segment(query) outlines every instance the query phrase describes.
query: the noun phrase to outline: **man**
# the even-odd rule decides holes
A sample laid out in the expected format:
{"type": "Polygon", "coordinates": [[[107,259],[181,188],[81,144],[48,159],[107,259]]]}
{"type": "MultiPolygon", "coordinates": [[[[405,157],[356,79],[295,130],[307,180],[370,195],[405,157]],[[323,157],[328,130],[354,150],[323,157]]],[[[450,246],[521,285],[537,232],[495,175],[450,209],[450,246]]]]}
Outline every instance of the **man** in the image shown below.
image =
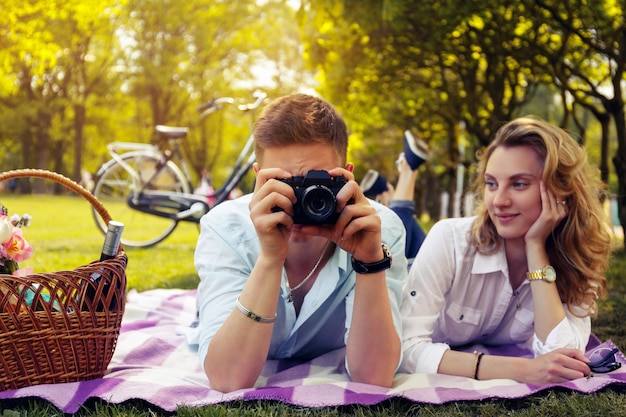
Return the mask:
{"type": "Polygon", "coordinates": [[[200,278],[197,298],[200,322],[199,355],[212,388],[225,392],[253,386],[268,359],[287,358],[309,359],[345,346],[347,370],[354,381],[390,387],[401,358],[399,302],[407,274],[404,254],[405,232],[401,221],[388,209],[367,199],[354,180],[353,165],[346,162],[348,140],[345,122],[331,105],[322,99],[300,93],[277,99],[266,108],[255,125],[256,180],[254,193],[216,206],[203,219],[194,261],[200,278]],[[315,194],[329,189],[335,206],[329,220],[314,217],[328,204],[327,199],[315,199],[308,208],[305,193],[315,194]],[[322,180],[310,179],[321,175],[322,180]]]}

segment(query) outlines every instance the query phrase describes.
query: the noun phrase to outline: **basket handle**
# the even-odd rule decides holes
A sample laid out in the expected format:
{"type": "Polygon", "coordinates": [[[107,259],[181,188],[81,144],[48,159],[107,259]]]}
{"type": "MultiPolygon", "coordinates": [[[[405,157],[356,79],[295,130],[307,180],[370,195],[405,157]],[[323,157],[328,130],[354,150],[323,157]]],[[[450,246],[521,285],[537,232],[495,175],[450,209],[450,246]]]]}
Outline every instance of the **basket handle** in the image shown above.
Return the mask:
{"type": "MultiPolygon", "coordinates": [[[[107,223],[111,220],[111,216],[101,202],[88,190],[74,181],[58,173],[40,169],[18,169],[0,173],[0,182],[14,178],[33,177],[50,180],[54,181],[79,194],[87,200],[95,209],[104,221],[107,223]]],[[[120,244],[120,250],[122,249],[120,244]]]]}

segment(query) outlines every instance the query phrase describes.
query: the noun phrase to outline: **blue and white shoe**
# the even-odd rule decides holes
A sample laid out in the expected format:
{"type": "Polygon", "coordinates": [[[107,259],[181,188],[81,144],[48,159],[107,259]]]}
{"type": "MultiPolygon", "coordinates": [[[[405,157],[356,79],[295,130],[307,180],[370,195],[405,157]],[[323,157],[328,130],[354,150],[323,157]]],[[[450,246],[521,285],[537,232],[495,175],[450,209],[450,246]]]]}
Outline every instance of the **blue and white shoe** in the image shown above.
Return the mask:
{"type": "Polygon", "coordinates": [[[429,149],[428,144],[418,137],[415,137],[408,129],[404,133],[404,157],[412,170],[416,170],[425,162],[429,159],[429,149]]]}
{"type": "Polygon", "coordinates": [[[366,197],[374,199],[378,195],[388,190],[388,184],[386,178],[381,174],[377,171],[371,169],[367,171],[360,184],[360,187],[366,197]]]}

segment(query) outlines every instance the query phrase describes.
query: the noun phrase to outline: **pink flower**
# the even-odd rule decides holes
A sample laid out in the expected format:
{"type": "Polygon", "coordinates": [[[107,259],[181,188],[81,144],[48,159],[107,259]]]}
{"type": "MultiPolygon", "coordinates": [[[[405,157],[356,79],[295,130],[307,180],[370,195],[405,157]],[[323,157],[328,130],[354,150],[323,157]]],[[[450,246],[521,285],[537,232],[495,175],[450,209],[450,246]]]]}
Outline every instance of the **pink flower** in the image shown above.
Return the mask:
{"type": "Polygon", "coordinates": [[[12,274],[12,275],[16,276],[25,277],[34,274],[34,269],[31,267],[27,267],[16,270],[12,274]]]}
{"type": "Polygon", "coordinates": [[[0,216],[0,244],[3,244],[9,240],[12,234],[13,228],[13,226],[7,218],[6,220],[6,216],[0,216]]]}
{"type": "Polygon", "coordinates": [[[16,262],[20,262],[25,260],[31,257],[33,253],[33,249],[22,236],[22,230],[19,228],[15,228],[11,236],[8,241],[2,244],[4,250],[2,252],[7,255],[8,258],[13,260],[16,262]]]}

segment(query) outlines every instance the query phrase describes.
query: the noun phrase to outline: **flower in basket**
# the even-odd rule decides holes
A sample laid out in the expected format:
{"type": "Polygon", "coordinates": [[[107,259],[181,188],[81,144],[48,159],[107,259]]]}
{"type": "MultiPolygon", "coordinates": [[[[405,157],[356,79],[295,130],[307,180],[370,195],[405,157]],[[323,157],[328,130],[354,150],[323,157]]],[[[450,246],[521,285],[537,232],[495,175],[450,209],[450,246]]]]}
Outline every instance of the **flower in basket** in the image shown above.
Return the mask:
{"type": "Polygon", "coordinates": [[[18,262],[24,261],[32,256],[33,252],[32,248],[25,239],[22,234],[22,227],[29,227],[32,217],[26,213],[22,216],[15,214],[8,218],[8,210],[0,202],[0,273],[21,275],[25,273],[30,273],[31,268],[19,269],[18,262]]]}

